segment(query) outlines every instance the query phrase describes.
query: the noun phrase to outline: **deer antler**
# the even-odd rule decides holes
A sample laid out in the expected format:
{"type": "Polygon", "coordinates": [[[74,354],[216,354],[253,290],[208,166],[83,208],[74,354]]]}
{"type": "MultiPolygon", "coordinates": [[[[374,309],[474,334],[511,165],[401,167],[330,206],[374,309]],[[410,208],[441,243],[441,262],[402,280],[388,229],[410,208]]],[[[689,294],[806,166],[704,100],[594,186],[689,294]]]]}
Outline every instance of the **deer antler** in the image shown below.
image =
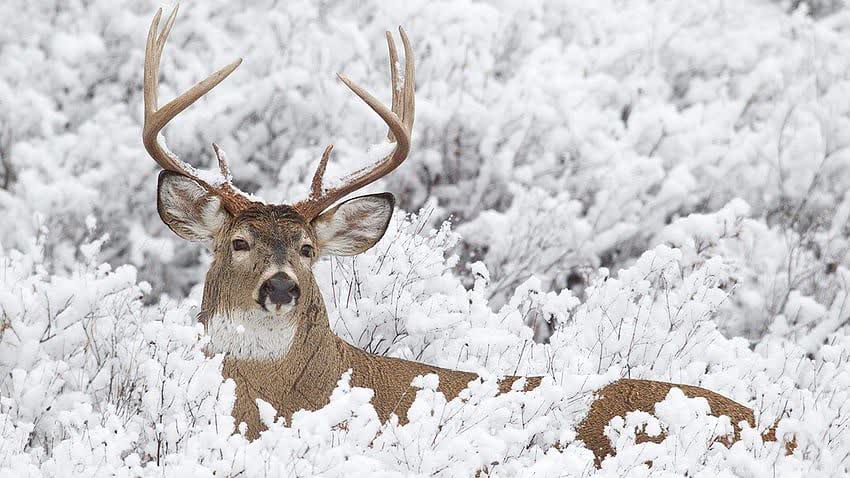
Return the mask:
{"type": "Polygon", "coordinates": [[[164,145],[159,142],[159,133],[168,122],[216,86],[234,71],[241,64],[241,58],[222,68],[172,100],[161,108],[157,108],[157,94],[160,62],[163,49],[178,12],[178,7],[174,7],[162,30],[157,36],[162,9],[158,10],[151,23],[146,45],[144,68],[144,115],[143,142],[148,153],[163,169],[194,179],[209,191],[220,198],[225,209],[232,213],[238,213],[252,202],[230,182],[229,169],[223,152],[214,144],[220,170],[224,177],[223,181],[209,182],[200,178],[197,170],[189,164],[181,160],[164,145]]]}
{"type": "Polygon", "coordinates": [[[410,149],[412,129],[415,109],[414,88],[414,67],[413,56],[407,35],[403,29],[399,28],[405,55],[405,69],[402,89],[399,84],[398,73],[398,59],[395,44],[390,32],[386,32],[389,54],[392,89],[392,109],[388,108],[364,89],[343,75],[337,75],[347,86],[382,118],[388,127],[387,139],[396,143],[393,152],[371,166],[366,167],[350,175],[343,184],[337,187],[325,190],[322,181],[332,146],[326,148],[312,181],[309,197],[293,206],[307,221],[311,220],[329,206],[346,195],[367,185],[388,174],[398,167],[406,158],[410,149]]]}

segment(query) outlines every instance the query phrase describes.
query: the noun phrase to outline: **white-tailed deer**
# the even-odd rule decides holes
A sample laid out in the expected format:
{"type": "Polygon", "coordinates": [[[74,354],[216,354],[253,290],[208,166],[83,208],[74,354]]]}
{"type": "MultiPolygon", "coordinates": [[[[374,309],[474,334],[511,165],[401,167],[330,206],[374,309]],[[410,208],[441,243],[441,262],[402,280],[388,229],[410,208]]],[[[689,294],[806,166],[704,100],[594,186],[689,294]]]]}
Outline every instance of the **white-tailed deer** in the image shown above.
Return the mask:
{"type": "MultiPolygon", "coordinates": [[[[161,9],[152,20],[147,41],[144,69],[144,118],[143,141],[148,152],[161,168],[158,186],[158,213],[166,225],[183,239],[206,243],[214,255],[207,274],[200,317],[210,338],[209,352],[225,354],[223,373],[237,383],[237,398],[233,412],[236,421],[248,424],[248,437],[256,437],[262,430],[255,398],[271,403],[287,420],[298,409],[316,410],[326,404],[342,373],[352,370],[351,385],[374,389],[373,405],[382,421],[396,413],[402,423],[416,394],[410,382],[418,375],[433,373],[439,375],[439,388],[449,400],[459,395],[476,374],[367,353],[338,338],[330,328],[326,309],[311,268],[321,255],[355,256],[375,245],[383,236],[394,210],[394,197],[388,193],[356,197],[333,206],[337,201],[393,171],[405,160],[410,149],[414,112],[414,62],[409,40],[400,28],[405,58],[403,84],[399,86],[398,57],[392,36],[387,32],[393,101],[390,109],[343,75],[338,77],[387,124],[395,149],[375,165],[356,172],[335,188],[325,188],[322,179],[332,147],[326,148],[314,176],[308,198],[292,205],[273,205],[253,201],[233,186],[224,154],[214,145],[222,176],[214,180],[196,172],[159,142],[158,134],[168,122],[232,73],[242,60],[232,62],[160,108],[156,105],[160,58],[177,12],[176,7],[159,33],[161,9]]],[[[656,402],[664,399],[671,388],[678,387],[691,397],[705,397],[714,415],[728,415],[736,425],[742,421],[754,423],[752,410],[716,393],[699,387],[642,380],[622,379],[603,388],[578,428],[578,436],[595,454],[597,461],[614,452],[602,431],[611,418],[635,410],[652,413],[656,402]]],[[[518,377],[505,377],[499,386],[505,392],[518,377]]],[[[542,377],[528,377],[526,389],[537,387],[542,377]]]]}

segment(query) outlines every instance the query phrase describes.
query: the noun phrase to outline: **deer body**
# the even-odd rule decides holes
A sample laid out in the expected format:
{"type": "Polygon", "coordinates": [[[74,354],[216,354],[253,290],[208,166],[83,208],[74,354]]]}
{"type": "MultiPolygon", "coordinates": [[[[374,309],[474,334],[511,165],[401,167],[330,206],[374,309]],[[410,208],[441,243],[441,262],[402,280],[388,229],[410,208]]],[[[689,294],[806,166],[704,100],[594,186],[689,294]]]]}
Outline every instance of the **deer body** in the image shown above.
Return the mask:
{"type": "MultiPolygon", "coordinates": [[[[160,10],[154,18],[148,35],[144,73],[145,118],[142,143],[160,167],[157,210],[164,223],[182,238],[207,245],[214,257],[206,278],[200,318],[210,338],[208,352],[225,354],[223,373],[237,383],[234,418],[248,425],[248,437],[255,438],[263,429],[256,402],[260,398],[274,406],[279,415],[288,418],[299,409],[315,410],[325,405],[342,374],[351,369],[351,385],[375,390],[372,403],[382,421],[396,414],[403,423],[416,393],[410,382],[417,376],[434,373],[439,376],[439,390],[452,400],[478,376],[472,373],[370,354],[339,339],[332,331],[312,268],[320,255],[351,256],[373,247],[385,233],[394,209],[394,197],[387,193],[361,196],[333,205],[349,194],[390,173],[405,160],[410,149],[414,112],[414,69],[411,49],[404,31],[400,30],[404,48],[404,84],[400,84],[397,53],[391,34],[387,34],[392,84],[392,108],[388,108],[345,76],[339,78],[388,125],[388,139],[396,144],[392,152],[373,166],[356,172],[337,188],[324,188],[323,176],[332,147],[328,146],[320,160],[308,198],[292,205],[273,205],[256,202],[239,191],[232,183],[225,155],[214,145],[222,176],[215,181],[204,180],[191,166],[181,161],[158,140],[161,129],[174,117],[232,73],[242,60],[234,61],[160,108],[157,99],[160,56],[176,16],[176,8],[159,33],[160,10]]],[[[664,399],[672,387],[679,387],[689,396],[706,398],[714,415],[729,415],[736,427],[741,420],[753,424],[752,410],[716,393],[697,387],[641,380],[622,379],[603,388],[578,427],[578,436],[596,455],[597,463],[613,451],[603,432],[611,418],[636,410],[652,413],[657,402],[664,399]]],[[[499,389],[506,392],[518,377],[504,377],[499,389]]],[[[526,389],[538,387],[541,377],[528,377],[526,389]]]]}
{"type": "MultiPolygon", "coordinates": [[[[321,295],[315,293],[316,305],[307,308],[315,315],[293,318],[298,325],[289,349],[282,356],[257,358],[232,354],[225,357],[222,375],[235,381],[237,397],[232,414],[236,422],[247,424],[246,437],[255,439],[266,428],[260,421],[256,400],[260,399],[271,404],[280,415],[288,421],[297,410],[316,410],[326,405],[342,374],[351,370],[351,386],[367,388],[374,390],[372,403],[379,418],[384,422],[395,414],[401,423],[407,423],[407,412],[417,393],[411,383],[417,376],[431,374],[439,375],[439,389],[450,401],[479,376],[473,373],[443,368],[411,361],[368,353],[353,346],[336,336],[330,328],[321,295]]],[[[652,413],[656,403],[665,399],[671,388],[678,387],[689,397],[704,397],[714,415],[728,415],[735,427],[735,440],[740,430],[737,424],[743,421],[755,425],[752,410],[719,394],[700,387],[645,380],[621,379],[600,390],[588,413],[577,429],[577,437],[595,453],[597,465],[614,451],[604,433],[604,428],[612,418],[637,410],[652,413]]],[[[500,392],[507,392],[518,377],[508,375],[500,383],[500,392]]],[[[538,386],[543,377],[527,377],[526,389],[532,389],[538,386]]],[[[211,351],[225,350],[211,341],[211,351]]],[[[643,441],[654,439],[642,436],[643,441]]],[[[732,440],[724,440],[728,446],[732,440]]]]}

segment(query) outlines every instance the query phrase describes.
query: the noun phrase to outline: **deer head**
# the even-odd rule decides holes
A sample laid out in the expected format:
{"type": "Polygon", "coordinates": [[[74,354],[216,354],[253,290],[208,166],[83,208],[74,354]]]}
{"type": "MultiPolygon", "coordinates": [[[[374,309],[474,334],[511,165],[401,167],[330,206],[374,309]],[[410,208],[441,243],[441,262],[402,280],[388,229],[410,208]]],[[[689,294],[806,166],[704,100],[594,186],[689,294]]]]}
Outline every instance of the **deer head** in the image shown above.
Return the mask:
{"type": "Polygon", "coordinates": [[[169,121],[221,82],[239,66],[241,59],[222,68],[163,106],[157,106],[159,66],[164,45],[176,18],[176,7],[159,33],[161,10],[155,15],[148,34],[144,67],[144,117],[143,142],[148,153],[162,168],[158,184],[158,212],[164,223],[182,239],[204,243],[212,250],[213,260],[206,277],[201,316],[212,338],[214,351],[252,358],[268,358],[285,353],[300,322],[314,321],[326,326],[327,319],[312,268],[318,257],[325,255],[348,256],[358,254],[374,246],[383,236],[393,212],[394,198],[388,193],[356,197],[333,206],[337,201],[393,171],[405,160],[409,151],[414,114],[414,69],[412,52],[405,31],[400,29],[405,57],[404,87],[399,84],[397,52],[391,34],[387,32],[392,86],[392,107],[388,108],[365,90],[343,75],[338,77],[388,125],[388,139],[396,144],[393,151],[375,164],[351,174],[338,186],[326,189],[322,179],[333,146],[326,147],[313,178],[308,198],[293,204],[267,204],[254,200],[234,186],[226,157],[220,148],[214,144],[220,175],[201,173],[171,152],[159,141],[159,133],[169,121]]]}

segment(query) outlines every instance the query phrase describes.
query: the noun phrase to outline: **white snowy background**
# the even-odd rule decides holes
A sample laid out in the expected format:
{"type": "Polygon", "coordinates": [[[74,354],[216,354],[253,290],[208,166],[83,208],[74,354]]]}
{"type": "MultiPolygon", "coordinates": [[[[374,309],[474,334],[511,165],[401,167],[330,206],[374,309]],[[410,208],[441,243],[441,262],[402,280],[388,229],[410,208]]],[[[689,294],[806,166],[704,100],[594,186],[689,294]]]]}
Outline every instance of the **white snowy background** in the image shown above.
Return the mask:
{"type": "Polygon", "coordinates": [[[208,252],[181,241],[162,225],[155,211],[156,166],[140,145],[144,37],[159,2],[98,0],[4,0],[0,10],[0,476],[474,476],[600,476],[783,477],[842,475],[850,470],[850,15],[839,1],[698,0],[348,1],[185,1],[163,57],[161,97],[168,98],[239,55],[246,60],[235,74],[165,129],[169,147],[198,167],[212,166],[212,140],[228,151],[239,187],[276,203],[301,197],[326,143],[337,145],[327,174],[337,177],[366,163],[365,151],[383,136],[381,122],[334,77],[342,71],[386,100],[389,92],[384,32],[402,24],[410,34],[417,61],[417,109],[413,154],[397,172],[368,189],[394,191],[400,207],[382,243],[358,258],[320,262],[317,268],[334,328],[342,338],[373,352],[478,372],[485,378],[449,404],[426,377],[405,426],[377,421],[368,390],[350,388],[344,376],[328,407],[273,424],[259,440],[247,442],[229,416],[235,386],[220,376],[221,357],[205,358],[203,330],[195,321],[208,252]],[[608,433],[619,454],[595,470],[592,453],[573,438],[591,391],[623,375],[701,385],[754,408],[758,424],[730,449],[710,443],[730,425],[706,414],[706,402],[672,394],[651,416],[637,413],[611,423],[608,433]],[[494,395],[498,375],[518,373],[551,377],[534,392],[494,395]],[[793,456],[759,435],[779,418],[779,435],[796,438],[793,456]],[[667,430],[664,442],[635,445],[635,431],[667,430]]]}

